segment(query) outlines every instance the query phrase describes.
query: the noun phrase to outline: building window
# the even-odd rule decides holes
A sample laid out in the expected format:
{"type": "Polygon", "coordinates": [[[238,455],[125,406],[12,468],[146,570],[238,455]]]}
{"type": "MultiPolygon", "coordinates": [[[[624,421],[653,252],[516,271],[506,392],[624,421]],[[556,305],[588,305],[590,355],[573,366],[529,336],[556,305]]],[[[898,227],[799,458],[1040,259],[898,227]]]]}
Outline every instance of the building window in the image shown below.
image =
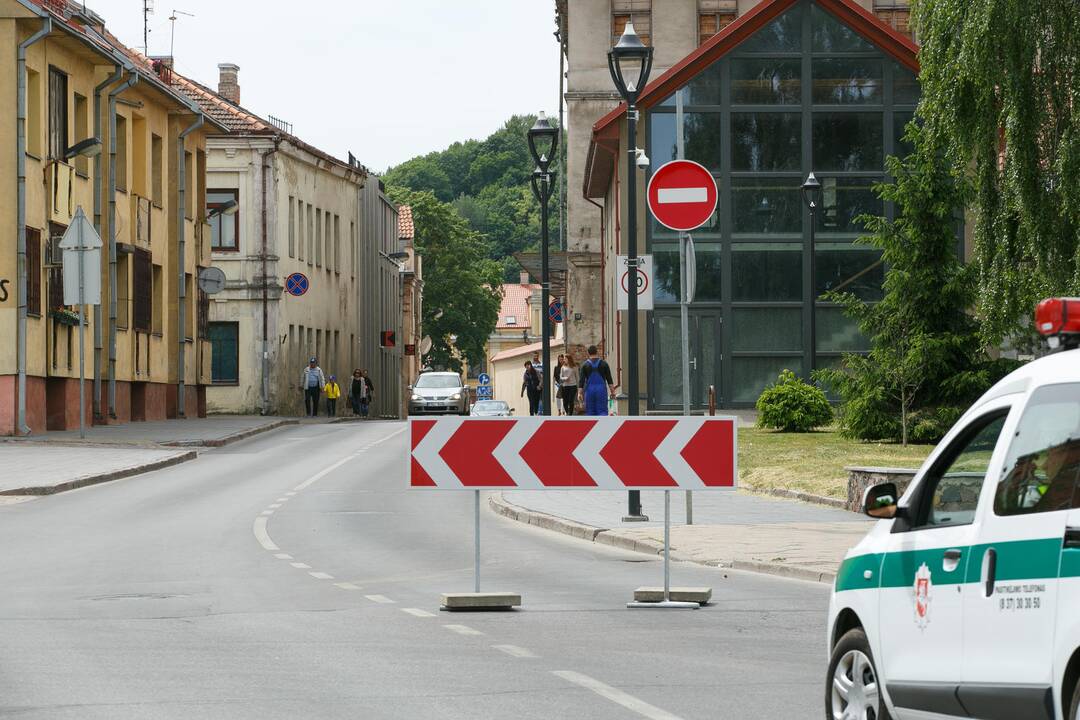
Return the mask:
{"type": "Polygon", "coordinates": [[[161,335],[163,331],[164,284],[163,279],[162,265],[152,265],[152,321],[151,330],[154,335],[161,335]]]}
{"type": "Polygon", "coordinates": [[[27,103],[26,134],[26,150],[27,154],[40,158],[42,153],[42,138],[43,134],[41,116],[42,92],[42,85],[40,73],[27,67],[26,72],[27,103]]]}
{"type": "Polygon", "coordinates": [[[150,252],[142,248],[135,248],[134,252],[133,273],[133,321],[132,326],[134,330],[147,333],[152,330],[153,304],[153,272],[150,252]]]}
{"type": "Polygon", "coordinates": [[[323,260],[323,215],[321,209],[316,208],[314,224],[315,228],[315,265],[321,268],[323,260]]]}
{"type": "Polygon", "coordinates": [[[127,150],[128,146],[127,119],[123,116],[117,114],[116,121],[116,146],[117,150],[116,163],[116,186],[118,190],[126,192],[128,185],[128,177],[127,173],[128,163],[128,154],[127,150]]]}
{"type": "Polygon", "coordinates": [[[190,220],[194,218],[194,211],[196,201],[194,189],[195,189],[194,177],[197,171],[193,161],[193,155],[189,152],[184,152],[185,170],[185,218],[190,220]]]}
{"type": "Polygon", "coordinates": [[[340,273],[341,249],[340,218],[336,213],[333,217],[333,226],[334,248],[333,259],[334,257],[334,269],[336,273],[340,273]]]}
{"type": "Polygon", "coordinates": [[[49,68],[49,83],[48,150],[48,155],[50,159],[63,161],[68,145],[68,79],[66,74],[54,68],[49,68]]]}
{"type": "MultiPolygon", "coordinates": [[[[74,96],[74,117],[75,141],[79,142],[90,137],[88,102],[86,97],[76,93],[74,96]]],[[[73,160],[77,172],[83,176],[88,176],[89,170],[89,158],[79,155],[73,160]]]]}
{"type": "Polygon", "coordinates": [[[315,248],[314,233],[314,212],[311,203],[306,203],[306,232],[307,254],[307,263],[309,266],[313,265],[315,248]]]}
{"type": "Polygon", "coordinates": [[[612,0],[612,47],[616,44],[623,33],[627,24],[632,21],[636,32],[645,45],[649,45],[651,37],[651,18],[652,0],[612,0]]]}
{"type": "Polygon", "coordinates": [[[131,253],[120,253],[117,258],[117,268],[116,272],[117,282],[117,328],[128,329],[130,325],[130,314],[131,296],[130,292],[131,284],[130,278],[131,268],[131,253]]]}
{"type": "Polygon", "coordinates": [[[27,283],[27,314],[40,317],[41,311],[41,274],[42,270],[41,259],[41,233],[38,229],[26,227],[26,261],[27,283]]]}
{"type": "Polygon", "coordinates": [[[705,42],[735,20],[737,16],[737,8],[735,0],[698,0],[698,39],[699,45],[705,42]]]}
{"type": "Polygon", "coordinates": [[[211,248],[216,251],[238,251],[239,211],[230,214],[218,214],[210,217],[211,212],[222,207],[229,202],[238,202],[238,190],[232,189],[212,189],[207,191],[206,211],[211,230],[211,248]]]}
{"type": "Polygon", "coordinates": [[[151,169],[152,175],[151,194],[151,199],[154,205],[158,207],[162,207],[163,191],[163,142],[161,137],[155,134],[151,134],[151,169]]]}
{"type": "Polygon", "coordinates": [[[295,219],[295,198],[289,195],[288,200],[288,257],[295,258],[296,246],[295,219]]]}
{"type": "Polygon", "coordinates": [[[874,14],[881,20],[909,38],[914,39],[913,29],[910,22],[910,9],[908,0],[874,0],[874,14]]]}
{"type": "Polygon", "coordinates": [[[147,138],[148,134],[145,117],[133,114],[132,119],[131,153],[132,157],[132,188],[134,193],[145,198],[149,193],[149,187],[147,175],[148,166],[147,147],[147,138]]]}
{"type": "Polygon", "coordinates": [[[239,328],[237,322],[210,322],[208,328],[209,339],[211,344],[212,370],[211,374],[213,384],[235,385],[239,382],[238,364],[239,344],[239,328]]]}

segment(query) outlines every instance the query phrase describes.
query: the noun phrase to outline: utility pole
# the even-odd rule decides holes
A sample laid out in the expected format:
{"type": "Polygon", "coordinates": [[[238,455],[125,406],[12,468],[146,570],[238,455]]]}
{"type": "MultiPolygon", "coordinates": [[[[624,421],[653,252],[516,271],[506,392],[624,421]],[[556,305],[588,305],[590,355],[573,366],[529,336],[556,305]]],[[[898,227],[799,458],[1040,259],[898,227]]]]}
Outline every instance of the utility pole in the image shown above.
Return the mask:
{"type": "Polygon", "coordinates": [[[144,54],[149,58],[148,39],[149,32],[148,21],[149,15],[153,14],[154,9],[153,0],[143,0],[143,14],[144,48],[144,54]]]}

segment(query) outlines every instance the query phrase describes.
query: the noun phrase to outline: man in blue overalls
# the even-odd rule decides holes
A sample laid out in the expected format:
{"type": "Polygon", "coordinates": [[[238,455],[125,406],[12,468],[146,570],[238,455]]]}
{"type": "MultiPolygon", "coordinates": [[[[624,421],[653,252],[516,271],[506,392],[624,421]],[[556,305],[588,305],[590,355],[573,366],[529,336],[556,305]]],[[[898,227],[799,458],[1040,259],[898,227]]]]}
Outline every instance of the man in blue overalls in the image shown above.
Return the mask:
{"type": "Polygon", "coordinates": [[[593,345],[588,348],[588,359],[582,363],[578,384],[579,394],[583,395],[585,411],[585,415],[594,416],[606,416],[608,412],[607,400],[615,397],[614,385],[609,365],[602,359],[598,357],[597,346],[593,345]]]}

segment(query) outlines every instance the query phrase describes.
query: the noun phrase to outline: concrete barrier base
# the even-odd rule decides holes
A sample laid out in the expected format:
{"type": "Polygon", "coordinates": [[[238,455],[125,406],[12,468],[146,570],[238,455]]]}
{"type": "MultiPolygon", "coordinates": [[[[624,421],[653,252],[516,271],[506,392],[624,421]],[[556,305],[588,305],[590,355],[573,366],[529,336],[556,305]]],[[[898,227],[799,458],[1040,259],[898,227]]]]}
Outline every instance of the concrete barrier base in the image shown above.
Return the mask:
{"type": "Polygon", "coordinates": [[[521,595],[516,593],[501,592],[493,593],[442,593],[441,598],[441,605],[443,610],[487,610],[510,609],[522,605],[521,595]]]}
{"type": "MultiPolygon", "coordinates": [[[[711,600],[712,592],[712,587],[671,587],[669,591],[669,600],[677,602],[689,602],[701,604],[707,603],[711,600]]],[[[663,601],[663,587],[639,587],[634,592],[634,601],[644,603],[654,603],[663,601]]]]}

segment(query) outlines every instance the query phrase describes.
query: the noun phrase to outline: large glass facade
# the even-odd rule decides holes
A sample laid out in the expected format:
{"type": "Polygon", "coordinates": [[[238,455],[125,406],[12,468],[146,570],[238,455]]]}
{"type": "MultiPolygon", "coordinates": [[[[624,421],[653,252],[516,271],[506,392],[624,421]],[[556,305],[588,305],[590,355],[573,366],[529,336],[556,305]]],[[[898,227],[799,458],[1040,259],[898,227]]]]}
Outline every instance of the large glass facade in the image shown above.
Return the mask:
{"type": "MultiPolygon", "coordinates": [[[[712,171],[719,189],[718,211],[708,225],[693,233],[697,254],[695,302],[691,305],[691,376],[694,405],[703,405],[711,384],[725,406],[754,404],[762,389],[786,368],[806,377],[811,369],[810,307],[816,295],[817,367],[835,366],[843,352],[865,352],[868,344],[853,321],[821,296],[830,291],[851,292],[870,302],[881,299],[884,270],[879,251],[854,242],[862,232],[859,215],[891,213],[872,190],[884,177],[884,157],[909,152],[902,137],[920,96],[915,75],[810,0],[802,0],[702,72],[648,113],[647,151],[654,168],[679,157],[695,160],[712,171]],[[816,248],[810,246],[810,217],[799,186],[811,170],[823,185],[822,207],[816,217],[816,248]],[[811,251],[816,258],[816,277],[811,279],[811,251]]],[[[650,330],[650,404],[661,409],[681,404],[680,329],[678,317],[679,237],[649,218],[648,238],[656,269],[655,304],[650,330]]]]}

